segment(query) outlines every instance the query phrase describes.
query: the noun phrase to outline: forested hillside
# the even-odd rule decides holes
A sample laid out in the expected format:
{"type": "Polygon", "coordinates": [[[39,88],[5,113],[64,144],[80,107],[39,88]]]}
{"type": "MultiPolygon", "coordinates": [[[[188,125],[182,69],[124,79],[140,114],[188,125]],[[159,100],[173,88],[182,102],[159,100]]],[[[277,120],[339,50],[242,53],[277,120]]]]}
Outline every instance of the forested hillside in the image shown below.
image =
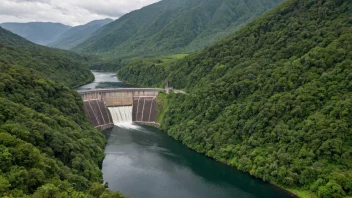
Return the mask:
{"type": "Polygon", "coordinates": [[[49,44],[48,46],[68,50],[80,44],[89,38],[99,29],[103,26],[113,21],[112,19],[104,19],[102,20],[98,20],[92,21],[84,25],[77,26],[70,29],[62,35],[54,42],[49,44]]]}
{"type": "Polygon", "coordinates": [[[122,68],[118,70],[118,76],[120,80],[124,80],[130,84],[138,85],[144,87],[164,87],[167,77],[172,70],[174,65],[176,61],[181,59],[187,56],[187,54],[176,54],[174,55],[157,57],[149,58],[137,58],[132,60],[122,68]]]}
{"type": "Polygon", "coordinates": [[[107,56],[112,56],[122,58],[138,57],[149,55],[156,56],[174,53],[183,53],[198,50],[223,38],[234,32],[240,27],[281,2],[283,0],[253,0],[249,1],[233,0],[164,0],[125,15],[113,22],[100,29],[95,35],[74,49],[79,52],[101,54],[107,56]]]}
{"type": "Polygon", "coordinates": [[[90,58],[73,53],[61,50],[52,49],[47,47],[36,45],[0,27],[0,62],[6,64],[19,65],[38,71],[50,79],[71,87],[75,87],[84,84],[93,80],[94,76],[88,69],[84,62],[90,58]]]}
{"type": "Polygon", "coordinates": [[[61,84],[59,80],[64,78],[55,76],[64,76],[66,85],[75,85],[83,83],[84,79],[77,79],[78,73],[89,71],[88,69],[77,65],[78,61],[74,62],[68,57],[68,53],[53,53],[60,52],[37,46],[20,37],[0,28],[0,142],[0,197],[31,197],[40,198],[63,197],[79,197],[83,198],[90,197],[123,197],[118,193],[110,193],[102,184],[102,174],[98,166],[104,158],[103,150],[105,142],[104,136],[90,125],[83,112],[81,99],[77,92],[61,84]],[[61,66],[66,66],[71,72],[66,74],[61,66]],[[48,80],[45,75],[53,72],[48,80]]]}
{"type": "MultiPolygon", "coordinates": [[[[287,0],[281,5],[260,17],[226,39],[198,53],[190,55],[172,65],[171,74],[165,75],[174,87],[187,90],[188,95],[177,95],[173,94],[168,97],[168,109],[163,119],[162,128],[173,137],[195,150],[264,180],[274,183],[289,189],[295,189],[300,195],[315,196],[326,198],[352,196],[352,2],[347,0],[287,0]]],[[[142,68],[129,73],[147,75],[142,68]]],[[[153,78],[158,78],[157,73],[153,73],[153,78]]]]}
{"type": "Polygon", "coordinates": [[[4,23],[0,24],[0,26],[8,30],[25,38],[34,43],[42,45],[47,45],[55,41],[64,33],[72,27],[58,23],[40,22],[31,22],[29,23],[4,23]]]}

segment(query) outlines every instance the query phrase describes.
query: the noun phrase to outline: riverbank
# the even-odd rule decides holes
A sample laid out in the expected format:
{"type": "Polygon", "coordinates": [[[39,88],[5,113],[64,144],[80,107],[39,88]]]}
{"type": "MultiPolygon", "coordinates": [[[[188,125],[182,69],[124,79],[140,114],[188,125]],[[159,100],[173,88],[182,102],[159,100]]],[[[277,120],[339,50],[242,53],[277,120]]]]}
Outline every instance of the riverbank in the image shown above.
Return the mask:
{"type": "Polygon", "coordinates": [[[162,198],[166,197],[175,198],[181,197],[188,198],[211,198],[215,197],[232,198],[235,196],[239,198],[283,198],[296,197],[290,193],[254,177],[218,162],[194,151],[185,146],[180,142],[175,140],[164,132],[149,126],[126,125],[103,131],[107,139],[108,143],[105,149],[106,157],[103,164],[103,172],[104,182],[108,182],[111,190],[117,189],[128,196],[138,198],[162,198]]]}
{"type": "Polygon", "coordinates": [[[93,75],[91,76],[94,76],[88,79],[84,82],[79,84],[80,85],[74,86],[71,88],[73,89],[78,89],[78,88],[91,83],[94,82],[95,78],[94,74],[92,72],[93,75]]]}
{"type": "Polygon", "coordinates": [[[306,190],[296,189],[287,188],[281,187],[296,195],[300,198],[317,198],[317,196],[313,193],[306,190]]]}
{"type": "MultiPolygon", "coordinates": [[[[277,185],[279,184],[269,182],[253,176],[248,172],[240,171],[252,177],[261,181],[269,184],[275,187],[280,190],[285,191],[291,194],[292,196],[290,197],[295,198],[317,198],[314,194],[308,191],[298,189],[288,188],[283,186],[277,185]]],[[[200,153],[184,144],[180,141],[177,140],[171,136],[170,137],[184,145],[193,152],[195,152],[205,156],[211,160],[213,160],[227,166],[236,170],[239,171],[236,167],[230,165],[220,161],[214,158],[204,154],[205,153],[200,153]]],[[[167,131],[163,130],[162,129],[162,125],[161,125],[156,129],[160,129],[167,134],[168,134],[167,131]]]]}
{"type": "MultiPolygon", "coordinates": [[[[295,197],[304,198],[316,198],[313,193],[311,193],[308,191],[296,189],[288,188],[278,184],[269,182],[253,176],[248,172],[246,172],[242,171],[242,172],[247,174],[254,178],[259,179],[264,182],[266,182],[272,185],[281,190],[283,190],[290,193],[295,197]]],[[[164,132],[169,135],[168,133],[162,125],[165,115],[169,107],[169,102],[166,93],[159,93],[158,98],[157,96],[159,106],[158,107],[159,110],[158,121],[161,125],[158,128],[162,130],[164,132]]],[[[224,162],[216,159],[203,153],[198,152],[190,147],[189,147],[181,141],[178,140],[171,136],[175,141],[177,141],[181,143],[191,150],[207,157],[212,160],[214,160],[225,165],[235,169],[238,170],[236,167],[232,166],[231,165],[224,162]]]]}

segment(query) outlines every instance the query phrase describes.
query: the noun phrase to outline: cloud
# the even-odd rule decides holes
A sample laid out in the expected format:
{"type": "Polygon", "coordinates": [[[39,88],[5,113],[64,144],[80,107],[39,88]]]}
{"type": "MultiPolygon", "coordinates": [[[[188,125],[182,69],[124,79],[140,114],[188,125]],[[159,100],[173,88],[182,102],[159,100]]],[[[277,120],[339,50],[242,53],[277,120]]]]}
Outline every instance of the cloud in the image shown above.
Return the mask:
{"type": "Polygon", "coordinates": [[[5,22],[57,22],[74,26],[84,24],[94,20],[106,18],[111,18],[116,19],[125,14],[134,10],[139,9],[145,6],[160,1],[158,0],[83,0],[0,0],[0,23],[5,22]]]}

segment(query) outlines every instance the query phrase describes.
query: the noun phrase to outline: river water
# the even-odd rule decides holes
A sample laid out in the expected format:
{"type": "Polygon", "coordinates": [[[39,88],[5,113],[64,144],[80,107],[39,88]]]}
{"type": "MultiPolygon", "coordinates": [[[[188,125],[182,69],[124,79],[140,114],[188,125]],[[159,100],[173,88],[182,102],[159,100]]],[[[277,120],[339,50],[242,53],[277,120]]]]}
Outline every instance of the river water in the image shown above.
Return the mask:
{"type": "MultiPolygon", "coordinates": [[[[105,150],[106,157],[103,162],[102,169],[104,182],[108,182],[110,190],[115,191],[119,191],[132,198],[277,198],[294,197],[289,193],[237,170],[217,162],[193,151],[170,137],[166,133],[154,128],[141,126],[130,125],[121,127],[116,126],[112,129],[103,131],[107,138],[107,144],[105,150]]],[[[134,87],[117,80],[116,76],[112,73],[102,72],[93,72],[96,78],[94,82],[79,89],[111,88],[134,87]]]]}

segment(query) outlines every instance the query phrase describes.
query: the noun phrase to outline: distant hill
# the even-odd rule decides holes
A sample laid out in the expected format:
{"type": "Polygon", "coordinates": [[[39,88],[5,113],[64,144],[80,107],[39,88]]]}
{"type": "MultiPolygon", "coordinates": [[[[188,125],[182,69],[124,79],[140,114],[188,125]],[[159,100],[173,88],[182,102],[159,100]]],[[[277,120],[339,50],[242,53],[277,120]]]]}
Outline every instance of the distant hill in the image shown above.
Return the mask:
{"type": "Polygon", "coordinates": [[[74,27],[70,29],[62,35],[54,42],[48,45],[48,46],[62,49],[70,49],[80,44],[86,40],[101,27],[113,21],[112,19],[104,19],[102,20],[96,20],[88,23],[84,25],[74,27]]]}
{"type": "Polygon", "coordinates": [[[89,39],[73,49],[79,52],[109,55],[116,57],[132,57],[150,55],[158,55],[174,53],[191,52],[203,48],[236,31],[240,27],[284,0],[253,0],[249,1],[237,0],[164,0],[125,15],[113,22],[100,29],[96,34],[89,39]]]}
{"type": "Polygon", "coordinates": [[[4,23],[0,24],[2,27],[29,40],[29,41],[42,45],[46,45],[55,41],[64,33],[72,27],[58,23],[42,22],[30,22],[28,23],[4,23]]]}

